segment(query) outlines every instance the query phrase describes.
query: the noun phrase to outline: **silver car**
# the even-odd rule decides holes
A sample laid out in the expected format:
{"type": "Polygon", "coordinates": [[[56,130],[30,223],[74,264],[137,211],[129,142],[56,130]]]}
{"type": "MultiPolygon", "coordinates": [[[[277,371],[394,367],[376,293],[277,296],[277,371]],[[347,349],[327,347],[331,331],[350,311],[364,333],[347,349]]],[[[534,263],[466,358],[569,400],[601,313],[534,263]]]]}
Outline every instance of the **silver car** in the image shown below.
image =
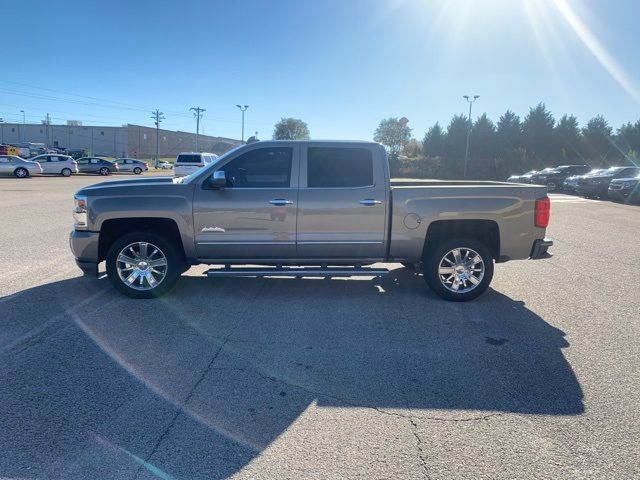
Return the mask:
{"type": "Polygon", "coordinates": [[[145,162],[140,160],[128,158],[119,158],[114,161],[119,167],[119,172],[122,173],[124,172],[133,173],[137,175],[145,171],[148,171],[148,164],[145,162]]]}
{"type": "Polygon", "coordinates": [[[61,175],[67,177],[71,176],[72,173],[78,173],[78,169],[77,162],[72,157],[59,154],[42,154],[44,155],[39,155],[31,159],[31,161],[38,162],[42,166],[43,174],[48,174],[61,175]]]}
{"type": "Polygon", "coordinates": [[[0,158],[0,174],[5,175],[13,175],[19,178],[26,178],[35,174],[40,174],[44,171],[38,162],[26,160],[17,156],[2,155],[0,158]]]}

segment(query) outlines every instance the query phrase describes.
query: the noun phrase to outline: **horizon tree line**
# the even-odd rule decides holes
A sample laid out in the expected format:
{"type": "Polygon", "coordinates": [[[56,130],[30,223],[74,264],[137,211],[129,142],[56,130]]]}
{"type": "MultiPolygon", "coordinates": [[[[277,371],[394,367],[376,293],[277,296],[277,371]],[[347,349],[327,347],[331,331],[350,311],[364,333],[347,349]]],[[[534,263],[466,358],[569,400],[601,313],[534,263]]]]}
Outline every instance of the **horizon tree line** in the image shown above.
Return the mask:
{"type": "MultiPolygon", "coordinates": [[[[640,121],[624,123],[615,133],[606,119],[601,114],[592,118],[581,129],[575,115],[565,114],[557,121],[543,103],[539,103],[522,119],[511,110],[507,110],[495,123],[484,113],[471,122],[471,135],[467,171],[467,179],[503,179],[511,174],[566,164],[587,164],[594,168],[611,166],[640,164],[640,121]]],[[[463,173],[467,131],[470,125],[467,115],[455,114],[444,129],[438,121],[428,129],[421,141],[411,138],[411,130],[406,124],[402,125],[397,118],[383,119],[374,134],[374,140],[384,144],[390,153],[393,174],[446,178],[461,178],[463,173]]]]}

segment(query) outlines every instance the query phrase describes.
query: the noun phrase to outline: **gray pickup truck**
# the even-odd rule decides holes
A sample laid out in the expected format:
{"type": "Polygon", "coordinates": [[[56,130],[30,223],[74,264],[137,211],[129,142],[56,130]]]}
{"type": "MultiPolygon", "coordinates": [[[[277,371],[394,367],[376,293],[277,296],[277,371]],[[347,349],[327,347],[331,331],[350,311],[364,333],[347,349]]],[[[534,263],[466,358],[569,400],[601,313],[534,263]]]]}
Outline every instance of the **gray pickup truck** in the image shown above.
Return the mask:
{"type": "Polygon", "coordinates": [[[69,241],[77,263],[85,274],[97,274],[99,262],[106,261],[107,275],[115,288],[133,298],[157,297],[173,287],[182,273],[195,264],[211,264],[207,276],[381,276],[389,270],[370,266],[380,262],[401,263],[422,273],[428,285],[443,298],[455,301],[471,300],[486,290],[493,276],[494,264],[514,259],[536,259],[545,257],[552,242],[544,237],[551,207],[544,187],[484,181],[390,180],[388,160],[383,146],[369,142],[314,141],[269,141],[240,146],[218,158],[216,162],[184,178],[158,177],[104,182],[81,189],[75,196],[75,225],[69,241]]]}

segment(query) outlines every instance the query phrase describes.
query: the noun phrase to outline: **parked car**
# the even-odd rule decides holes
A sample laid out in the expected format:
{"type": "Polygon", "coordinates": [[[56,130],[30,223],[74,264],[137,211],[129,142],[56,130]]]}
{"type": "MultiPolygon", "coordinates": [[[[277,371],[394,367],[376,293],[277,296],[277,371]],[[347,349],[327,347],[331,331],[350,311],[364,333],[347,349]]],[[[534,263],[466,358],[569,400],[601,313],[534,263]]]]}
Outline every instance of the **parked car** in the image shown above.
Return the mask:
{"type": "Polygon", "coordinates": [[[525,183],[535,184],[539,185],[542,183],[538,183],[538,180],[539,176],[548,174],[554,170],[554,167],[547,167],[530,175],[526,180],[525,183]]]}
{"type": "Polygon", "coordinates": [[[532,170],[521,175],[514,175],[510,176],[507,180],[507,182],[514,183],[529,183],[528,179],[534,174],[538,172],[536,170],[532,170]]]}
{"type": "Polygon", "coordinates": [[[31,161],[37,162],[42,166],[43,174],[61,175],[67,177],[71,176],[72,173],[78,173],[78,168],[76,160],[69,156],[54,154],[42,154],[44,155],[39,155],[31,159],[31,161]]]}
{"type": "Polygon", "coordinates": [[[622,178],[628,178],[636,176],[640,173],[640,167],[622,167],[618,166],[609,168],[599,173],[592,175],[587,175],[579,178],[576,192],[581,195],[587,197],[592,197],[607,198],[609,184],[613,179],[622,178]]]}
{"type": "Polygon", "coordinates": [[[119,167],[117,163],[98,157],[84,157],[77,160],[78,168],[79,172],[84,173],[96,173],[104,176],[119,172],[119,167]]]}
{"type": "Polygon", "coordinates": [[[174,176],[178,177],[190,175],[190,174],[195,172],[201,168],[214,162],[219,157],[212,153],[185,152],[178,155],[175,162],[174,172],[174,176]]]}
{"type": "Polygon", "coordinates": [[[148,164],[145,162],[140,160],[128,158],[119,158],[115,160],[115,164],[119,166],[119,172],[122,173],[126,172],[131,173],[138,175],[145,171],[148,171],[148,164]]]}
{"type": "Polygon", "coordinates": [[[578,185],[580,179],[583,177],[595,175],[605,171],[607,169],[594,169],[583,175],[573,175],[566,178],[563,183],[563,190],[568,193],[576,193],[576,189],[578,185]]]}
{"type": "Polygon", "coordinates": [[[544,258],[553,241],[544,238],[551,208],[545,187],[528,185],[505,186],[503,182],[479,181],[469,182],[390,179],[388,158],[384,146],[371,142],[303,141],[272,141],[247,144],[230,151],[195,174],[178,179],[165,177],[121,180],[84,187],[75,194],[75,225],[69,242],[78,266],[88,275],[97,275],[97,265],[105,259],[107,274],[114,288],[133,298],[152,298],[169,291],[191,264],[220,265],[207,271],[207,276],[383,276],[390,270],[366,266],[381,262],[419,264],[427,284],[441,297],[455,301],[471,300],[486,290],[492,280],[494,264],[510,260],[544,258]]]}
{"type": "Polygon", "coordinates": [[[67,154],[77,160],[78,159],[87,156],[88,152],[84,149],[72,149],[67,151],[67,154]]]}
{"type": "Polygon", "coordinates": [[[158,163],[158,168],[163,169],[173,169],[174,167],[174,165],[172,163],[165,161],[158,163]]]}
{"type": "Polygon", "coordinates": [[[620,178],[611,180],[608,189],[608,195],[610,199],[632,203],[640,203],[640,176],[629,178],[620,178]]]}
{"type": "Polygon", "coordinates": [[[564,180],[568,177],[574,175],[580,175],[588,173],[592,168],[587,165],[563,165],[550,170],[546,169],[536,174],[532,175],[531,179],[531,183],[541,185],[547,185],[547,190],[551,192],[564,189],[564,180]]]}
{"type": "Polygon", "coordinates": [[[4,155],[0,155],[0,175],[13,175],[18,178],[26,178],[35,174],[40,174],[44,171],[38,162],[30,161],[17,156],[4,155]]]}

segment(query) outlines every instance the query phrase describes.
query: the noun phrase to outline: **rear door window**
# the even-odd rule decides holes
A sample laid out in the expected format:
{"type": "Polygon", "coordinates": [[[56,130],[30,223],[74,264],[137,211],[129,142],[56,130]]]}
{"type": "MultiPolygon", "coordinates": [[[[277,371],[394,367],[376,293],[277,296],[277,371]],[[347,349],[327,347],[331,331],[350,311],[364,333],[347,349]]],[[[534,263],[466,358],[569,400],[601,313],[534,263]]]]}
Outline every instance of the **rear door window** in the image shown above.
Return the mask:
{"type": "Polygon", "coordinates": [[[361,148],[328,147],[309,147],[307,154],[307,186],[311,188],[344,188],[373,186],[373,159],[370,149],[361,148]]]}

